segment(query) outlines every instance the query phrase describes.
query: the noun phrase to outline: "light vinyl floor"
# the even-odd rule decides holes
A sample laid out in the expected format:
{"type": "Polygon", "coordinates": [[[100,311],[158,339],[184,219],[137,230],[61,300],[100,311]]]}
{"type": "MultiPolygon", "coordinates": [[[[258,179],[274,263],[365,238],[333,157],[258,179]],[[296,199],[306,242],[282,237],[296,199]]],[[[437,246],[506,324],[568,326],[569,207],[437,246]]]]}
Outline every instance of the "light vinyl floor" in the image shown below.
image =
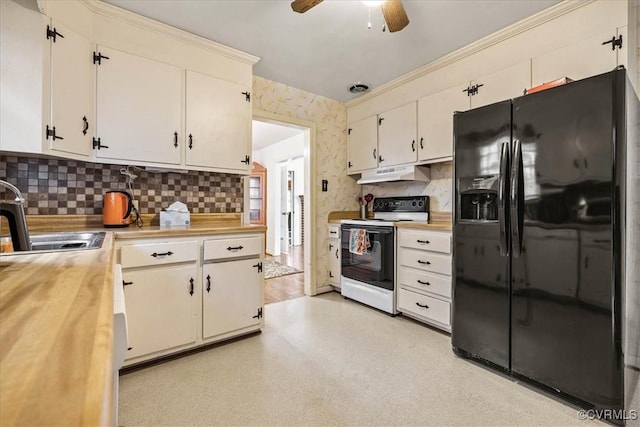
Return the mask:
{"type": "Polygon", "coordinates": [[[267,305],[264,310],[266,325],[262,334],[125,375],[120,378],[119,426],[191,425],[246,426],[325,426],[342,425],[365,426],[563,426],[604,424],[579,420],[575,409],[458,357],[451,352],[450,336],[403,317],[395,318],[343,298],[336,292],[313,297],[304,297],[267,305]]]}

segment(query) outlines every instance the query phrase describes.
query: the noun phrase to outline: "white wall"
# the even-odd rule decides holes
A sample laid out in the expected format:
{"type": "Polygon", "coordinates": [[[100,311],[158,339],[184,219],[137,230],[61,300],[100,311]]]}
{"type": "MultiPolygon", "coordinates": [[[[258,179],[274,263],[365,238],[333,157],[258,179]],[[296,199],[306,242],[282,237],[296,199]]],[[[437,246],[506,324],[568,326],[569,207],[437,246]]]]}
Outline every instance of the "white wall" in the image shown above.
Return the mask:
{"type": "MultiPolygon", "coordinates": [[[[263,165],[267,170],[267,233],[266,252],[276,256],[281,253],[279,235],[279,231],[281,226],[280,203],[280,196],[282,185],[281,181],[280,168],[283,162],[293,158],[304,156],[304,149],[305,133],[300,134],[258,150],[253,153],[253,159],[263,165]]],[[[301,178],[304,178],[304,168],[302,168],[301,178]]],[[[301,180],[302,185],[305,180],[301,180]]]]}

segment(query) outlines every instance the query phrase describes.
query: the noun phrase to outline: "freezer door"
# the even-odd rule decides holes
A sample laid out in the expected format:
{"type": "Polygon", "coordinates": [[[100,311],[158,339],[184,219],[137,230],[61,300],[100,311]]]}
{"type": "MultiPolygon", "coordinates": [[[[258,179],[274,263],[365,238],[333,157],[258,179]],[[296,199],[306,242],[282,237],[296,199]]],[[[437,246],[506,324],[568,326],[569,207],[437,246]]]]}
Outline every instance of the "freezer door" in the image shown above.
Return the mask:
{"type": "Polygon", "coordinates": [[[509,368],[509,269],[508,244],[506,231],[508,210],[504,208],[507,198],[508,171],[511,131],[511,105],[508,101],[461,113],[456,113],[454,117],[455,152],[454,161],[455,176],[454,219],[453,235],[454,241],[452,343],[455,353],[507,369],[509,368]]]}
{"type": "Polygon", "coordinates": [[[615,180],[613,151],[614,87],[613,72],[513,100],[513,161],[511,174],[512,302],[511,368],[513,372],[594,405],[604,408],[622,408],[622,363],[619,347],[614,338],[615,327],[612,306],[614,299],[612,218],[615,214],[614,199],[615,180]]]}

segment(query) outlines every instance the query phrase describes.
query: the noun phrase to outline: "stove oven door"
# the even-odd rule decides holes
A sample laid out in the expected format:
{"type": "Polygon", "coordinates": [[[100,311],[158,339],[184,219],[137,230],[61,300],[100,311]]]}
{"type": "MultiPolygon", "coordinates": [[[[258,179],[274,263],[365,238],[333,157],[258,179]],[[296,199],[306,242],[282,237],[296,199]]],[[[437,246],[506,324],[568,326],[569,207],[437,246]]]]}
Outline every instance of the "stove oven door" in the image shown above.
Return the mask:
{"type": "Polygon", "coordinates": [[[385,289],[394,290],[394,226],[378,226],[341,224],[341,275],[351,279],[385,289]],[[369,246],[365,252],[361,254],[354,253],[351,249],[352,233],[357,233],[359,229],[364,229],[368,237],[369,246]]]}

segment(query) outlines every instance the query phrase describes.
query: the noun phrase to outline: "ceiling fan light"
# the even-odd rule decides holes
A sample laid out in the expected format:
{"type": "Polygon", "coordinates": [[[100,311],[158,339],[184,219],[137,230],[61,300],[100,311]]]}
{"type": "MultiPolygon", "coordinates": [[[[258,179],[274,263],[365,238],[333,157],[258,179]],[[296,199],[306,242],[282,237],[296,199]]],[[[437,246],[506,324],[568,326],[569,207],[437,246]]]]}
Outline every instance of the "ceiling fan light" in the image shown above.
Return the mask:
{"type": "Polygon", "coordinates": [[[386,1],[384,0],[362,0],[362,3],[371,8],[376,7],[381,5],[386,1]]]}

